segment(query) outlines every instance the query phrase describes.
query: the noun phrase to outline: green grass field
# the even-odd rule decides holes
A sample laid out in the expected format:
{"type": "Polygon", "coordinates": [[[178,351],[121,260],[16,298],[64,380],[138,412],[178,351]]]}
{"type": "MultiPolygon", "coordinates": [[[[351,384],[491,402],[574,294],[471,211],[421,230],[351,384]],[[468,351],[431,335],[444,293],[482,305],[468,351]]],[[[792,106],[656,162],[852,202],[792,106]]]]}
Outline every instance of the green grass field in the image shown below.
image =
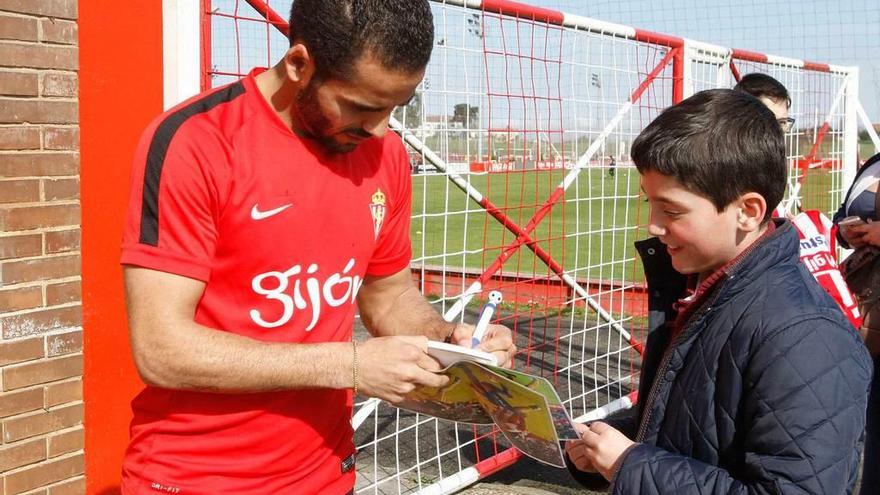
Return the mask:
{"type": "MultiPolygon", "coordinates": [[[[647,205],[638,198],[638,174],[633,167],[618,167],[613,178],[604,167],[583,169],[576,180],[531,235],[546,252],[567,270],[578,269],[575,276],[605,280],[642,280],[641,269],[634,260],[633,240],[646,237],[647,205]]],[[[426,174],[413,176],[413,216],[411,225],[414,259],[426,265],[456,270],[461,269],[482,270],[489,266],[516,237],[443,175],[426,174]]],[[[568,171],[529,171],[464,175],[471,185],[483,194],[517,225],[524,226],[557,187],[568,171]]],[[[805,209],[817,209],[830,215],[835,211],[845,190],[841,174],[814,168],[808,172],[800,193],[805,209]]],[[[504,262],[503,270],[525,276],[532,274],[540,279],[552,273],[526,246],[521,246],[504,262]]],[[[834,153],[830,141],[826,140],[819,149],[819,156],[839,156],[841,151],[834,153]]],[[[812,145],[810,139],[799,140],[798,156],[808,155],[812,145]]],[[[860,142],[860,155],[863,159],[874,153],[870,142],[860,142]]]]}
{"type": "Polygon", "coordinates": [[[863,140],[859,142],[859,155],[860,159],[865,160],[878,152],[875,148],[873,143],[869,140],[863,140]]]}
{"type": "MultiPolygon", "coordinates": [[[[634,275],[632,263],[633,253],[632,243],[640,233],[637,225],[643,225],[647,218],[647,205],[638,199],[638,175],[634,168],[617,168],[613,177],[604,169],[585,169],[530,235],[558,263],[568,270],[580,267],[575,276],[608,280],[633,279],[634,275]]],[[[486,269],[516,237],[443,175],[420,175],[413,177],[413,217],[412,222],[413,256],[428,265],[455,268],[486,269]]],[[[558,186],[568,171],[535,171],[465,175],[467,180],[517,225],[525,226],[558,186]]],[[[552,272],[525,246],[521,246],[504,262],[503,271],[547,277],[552,272]]]]}
{"type": "MultiPolygon", "coordinates": [[[[550,256],[568,271],[576,269],[575,276],[592,279],[641,281],[643,277],[639,263],[633,263],[635,255],[633,241],[644,238],[648,212],[647,204],[638,197],[639,186],[637,170],[629,167],[618,167],[613,178],[606,169],[594,168],[584,169],[531,235],[550,256]]],[[[413,176],[413,217],[411,223],[414,259],[428,266],[443,267],[456,271],[462,269],[485,270],[516,237],[443,175],[428,174],[413,176]]],[[[561,182],[568,171],[530,171],[504,173],[472,174],[463,176],[517,225],[525,226],[561,182]]],[[[818,168],[808,172],[801,195],[805,209],[816,209],[831,214],[840,200],[840,176],[818,168]]],[[[528,277],[547,278],[553,272],[523,244],[505,262],[501,270],[528,277]]]]}

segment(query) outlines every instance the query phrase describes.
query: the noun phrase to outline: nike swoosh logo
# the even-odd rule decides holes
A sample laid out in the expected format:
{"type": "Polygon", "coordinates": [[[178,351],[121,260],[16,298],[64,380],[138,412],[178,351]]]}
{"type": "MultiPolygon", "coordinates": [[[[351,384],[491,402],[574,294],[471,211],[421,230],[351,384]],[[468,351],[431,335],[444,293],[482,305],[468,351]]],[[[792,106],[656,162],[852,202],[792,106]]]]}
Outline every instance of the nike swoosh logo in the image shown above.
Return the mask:
{"type": "Polygon", "coordinates": [[[294,205],[288,204],[266,211],[261,211],[258,209],[258,205],[255,204],[251,211],[251,218],[254,220],[262,220],[271,217],[279,213],[294,205]]]}

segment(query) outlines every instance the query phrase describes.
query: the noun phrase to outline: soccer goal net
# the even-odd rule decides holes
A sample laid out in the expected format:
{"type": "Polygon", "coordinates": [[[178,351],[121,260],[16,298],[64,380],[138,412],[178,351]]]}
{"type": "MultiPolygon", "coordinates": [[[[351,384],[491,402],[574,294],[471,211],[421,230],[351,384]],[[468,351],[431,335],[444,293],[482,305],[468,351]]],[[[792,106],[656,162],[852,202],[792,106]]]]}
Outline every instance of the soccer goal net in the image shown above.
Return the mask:
{"type": "MultiPolygon", "coordinates": [[[[834,213],[856,168],[858,69],[769,56],[727,48],[503,0],[432,0],[435,29],[434,51],[425,77],[411,103],[393,112],[390,127],[402,136],[410,153],[413,187],[412,280],[448,320],[473,322],[490,289],[502,292],[504,300],[494,320],[513,329],[518,346],[515,368],[550,380],[572,416],[581,421],[602,416],[635,403],[647,316],[646,288],[632,242],[646,237],[647,206],[640,198],[639,179],[628,152],[635,136],[665,108],[699,90],[733,86],[744,73],[761,72],[774,76],[791,91],[794,126],[787,134],[790,171],[786,208],[793,212],[800,208],[834,213]]],[[[522,456],[493,428],[451,423],[401,410],[384,403],[357,397],[352,420],[358,451],[356,493],[449,493],[509,465],[522,456]]],[[[196,45],[183,48],[197,53],[201,90],[219,86],[242,78],[253,66],[272,67],[290,45],[285,35],[291,0],[200,0],[196,45]]],[[[354,339],[366,338],[358,329],[354,339]]]]}

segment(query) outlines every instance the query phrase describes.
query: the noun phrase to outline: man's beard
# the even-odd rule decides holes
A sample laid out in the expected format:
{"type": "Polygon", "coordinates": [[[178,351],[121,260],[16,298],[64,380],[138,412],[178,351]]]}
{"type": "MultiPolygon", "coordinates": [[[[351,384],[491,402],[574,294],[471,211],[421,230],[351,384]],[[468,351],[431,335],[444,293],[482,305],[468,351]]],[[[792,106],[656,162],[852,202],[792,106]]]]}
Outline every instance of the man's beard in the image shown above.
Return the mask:
{"type": "MultiPolygon", "coordinates": [[[[339,134],[330,135],[326,133],[332,124],[322,111],[318,102],[317,89],[321,84],[313,79],[308,85],[299,92],[295,99],[296,110],[300,120],[305,128],[306,137],[313,139],[330,152],[342,154],[351,152],[357,147],[357,143],[340,143],[335,136],[339,134]]],[[[350,128],[341,132],[364,138],[372,137],[361,128],[350,128]]]]}

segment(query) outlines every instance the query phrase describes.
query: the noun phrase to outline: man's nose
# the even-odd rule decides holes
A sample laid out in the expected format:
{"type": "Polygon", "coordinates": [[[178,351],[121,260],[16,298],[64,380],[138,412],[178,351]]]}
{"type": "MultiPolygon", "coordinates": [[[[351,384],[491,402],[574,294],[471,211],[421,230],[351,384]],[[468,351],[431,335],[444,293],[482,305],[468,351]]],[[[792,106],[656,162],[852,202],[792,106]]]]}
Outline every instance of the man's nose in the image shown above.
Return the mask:
{"type": "Polygon", "coordinates": [[[379,138],[383,137],[388,132],[388,124],[390,116],[390,113],[379,118],[368,120],[363,124],[363,130],[371,135],[371,136],[379,138]]]}

